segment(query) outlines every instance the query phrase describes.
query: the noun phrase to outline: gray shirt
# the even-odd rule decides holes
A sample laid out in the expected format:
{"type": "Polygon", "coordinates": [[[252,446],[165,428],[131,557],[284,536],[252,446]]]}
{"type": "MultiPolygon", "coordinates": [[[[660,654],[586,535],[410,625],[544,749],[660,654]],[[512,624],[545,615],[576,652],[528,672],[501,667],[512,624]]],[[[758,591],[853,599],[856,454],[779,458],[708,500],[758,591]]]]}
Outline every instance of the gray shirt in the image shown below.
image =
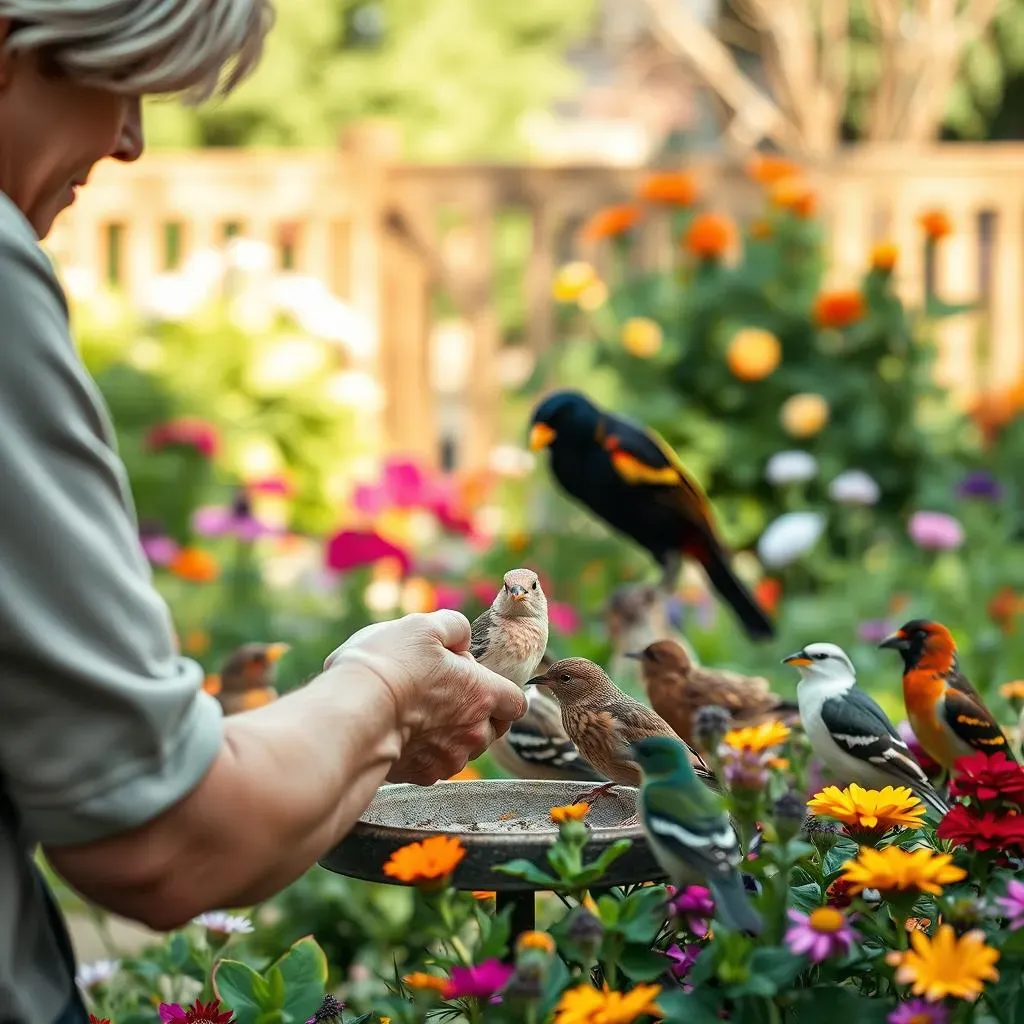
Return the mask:
{"type": "Polygon", "coordinates": [[[221,744],[221,711],[215,699],[201,691],[201,666],[177,656],[169,610],[152,585],[150,569],[142,552],[125,468],[117,455],[108,410],[70,340],[67,306],[61,287],[26,218],[0,192],[0,798],[14,809],[17,827],[0,829],[0,1023],[52,1024],[69,999],[73,984],[30,862],[36,847],[84,843],[110,836],[154,818],[193,790],[212,764],[221,744]]]}

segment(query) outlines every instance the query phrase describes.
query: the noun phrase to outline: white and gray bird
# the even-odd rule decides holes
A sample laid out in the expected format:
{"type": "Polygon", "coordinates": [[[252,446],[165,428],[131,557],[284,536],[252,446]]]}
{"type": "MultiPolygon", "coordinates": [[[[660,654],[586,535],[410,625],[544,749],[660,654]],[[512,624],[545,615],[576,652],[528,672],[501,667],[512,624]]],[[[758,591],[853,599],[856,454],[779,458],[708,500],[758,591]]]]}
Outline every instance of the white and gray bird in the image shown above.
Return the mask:
{"type": "Polygon", "coordinates": [[[797,691],[800,719],[814,753],[844,785],[852,783],[874,789],[890,786],[908,786],[932,813],[942,817],[950,806],[935,789],[886,714],[873,698],[857,685],[855,669],[848,655],[837,644],[814,643],[783,659],[783,663],[795,667],[801,676],[797,691]]]}
{"type": "Polygon", "coordinates": [[[512,681],[522,689],[535,674],[547,648],[549,627],[547,600],[537,574],[529,568],[515,568],[505,573],[502,586],[489,607],[472,622],[470,652],[477,661],[494,672],[512,681]]]}

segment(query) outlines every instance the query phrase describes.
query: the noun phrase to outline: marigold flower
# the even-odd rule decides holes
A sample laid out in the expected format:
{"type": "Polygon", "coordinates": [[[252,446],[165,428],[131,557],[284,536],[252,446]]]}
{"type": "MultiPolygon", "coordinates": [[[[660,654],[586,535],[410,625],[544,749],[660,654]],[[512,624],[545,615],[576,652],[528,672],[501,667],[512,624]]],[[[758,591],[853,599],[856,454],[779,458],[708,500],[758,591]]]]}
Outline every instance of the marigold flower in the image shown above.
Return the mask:
{"type": "Polygon", "coordinates": [[[768,721],[758,725],[731,730],[725,734],[723,741],[726,745],[737,750],[744,750],[760,752],[780,746],[787,740],[791,732],[789,727],[779,721],[768,721]]]}
{"type": "Polygon", "coordinates": [[[564,303],[576,302],[589,286],[598,280],[595,268],[589,263],[581,261],[575,261],[563,265],[556,273],[552,287],[553,296],[556,301],[564,303]]]}
{"type": "Polygon", "coordinates": [[[418,971],[405,976],[402,980],[406,987],[416,991],[433,991],[440,994],[444,992],[449,982],[446,978],[424,972],[418,971]]]}
{"type": "Polygon", "coordinates": [[[622,340],[623,348],[631,355],[637,358],[650,358],[659,352],[663,343],[663,333],[659,323],[647,317],[633,317],[626,321],[622,331],[622,340]]]}
{"type": "Polygon", "coordinates": [[[763,185],[769,185],[784,179],[799,176],[801,172],[800,166],[791,160],[772,154],[757,154],[748,164],[746,169],[749,177],[763,185]]]}
{"type": "Polygon", "coordinates": [[[1000,694],[1006,699],[1010,701],[1024,701],[1024,680],[1014,680],[1000,686],[1000,694]]]}
{"type": "Polygon", "coordinates": [[[846,328],[859,321],[865,316],[866,306],[863,295],[857,289],[839,289],[820,292],[815,301],[813,314],[816,322],[820,327],[840,329],[846,328]]]}
{"type": "Polygon", "coordinates": [[[798,218],[810,218],[815,211],[817,198],[816,194],[807,181],[801,175],[792,175],[778,180],[771,185],[770,194],[771,201],[776,207],[786,210],[798,218]]]}
{"type": "Polygon", "coordinates": [[[458,837],[439,835],[403,846],[394,852],[384,866],[385,875],[407,883],[437,882],[448,878],[464,857],[466,852],[458,837]]]}
{"type": "Polygon", "coordinates": [[[821,395],[810,393],[800,393],[792,396],[784,403],[780,411],[780,417],[783,427],[790,436],[800,438],[807,438],[820,432],[829,420],[830,410],[828,403],[821,395]]]}
{"type": "Polygon", "coordinates": [[[943,210],[933,209],[924,212],[919,216],[918,221],[928,239],[936,241],[949,235],[952,231],[952,225],[949,217],[943,210]]]}
{"type": "Polygon", "coordinates": [[[168,566],[169,571],[180,578],[190,582],[199,583],[206,583],[215,581],[219,575],[219,567],[213,555],[199,548],[189,547],[180,550],[168,566]]]}
{"type": "Polygon", "coordinates": [[[632,204],[624,204],[607,207],[594,213],[581,229],[581,239],[585,242],[593,243],[609,238],[621,237],[634,228],[640,220],[641,213],[640,208],[632,204]]]}
{"type": "Polygon", "coordinates": [[[729,343],[726,353],[727,365],[734,376],[743,381],[757,381],[769,376],[778,366],[782,357],[782,348],[778,338],[771,332],[762,328],[751,327],[738,330],[729,343]]]}
{"type": "Polygon", "coordinates": [[[867,889],[878,889],[886,899],[897,893],[916,891],[939,896],[944,885],[961,880],[967,875],[965,871],[952,863],[952,856],[927,849],[908,851],[896,846],[890,846],[880,850],[862,846],[856,858],[844,865],[842,877],[850,883],[850,892],[855,895],[867,889]]]}
{"type": "Polygon", "coordinates": [[[1018,803],[1024,798],[1024,767],[1009,759],[1002,750],[991,754],[980,752],[958,758],[954,763],[950,785],[950,792],[952,796],[965,797],[981,802],[1003,799],[1018,803]]]}
{"type": "Polygon", "coordinates": [[[556,1009],[555,1024],[631,1024],[642,1015],[661,1016],[661,1012],[654,1001],[661,991],[661,986],[641,984],[626,993],[611,991],[606,983],[600,991],[586,983],[564,991],[556,1009]]]}
{"type": "Polygon", "coordinates": [[[997,814],[990,811],[978,813],[959,803],[953,805],[943,818],[937,830],[938,837],[975,851],[982,852],[993,850],[1024,853],[1024,814],[997,814]]]}
{"type": "Polygon", "coordinates": [[[552,821],[559,825],[570,821],[582,821],[588,814],[590,809],[590,805],[584,802],[574,804],[552,807],[549,812],[552,821]]]}
{"type": "Polygon", "coordinates": [[[871,251],[870,264],[874,270],[889,273],[893,270],[898,260],[899,252],[898,246],[890,241],[884,241],[876,244],[871,251]]]}
{"type": "Polygon", "coordinates": [[[732,244],[736,232],[734,222],[727,215],[711,212],[704,212],[693,218],[684,236],[683,243],[686,249],[700,259],[710,261],[720,259],[732,244]]]}
{"type": "Polygon", "coordinates": [[[686,207],[691,206],[700,198],[700,189],[693,175],[687,171],[676,171],[672,172],[659,172],[648,175],[641,184],[638,192],[639,198],[648,202],[666,205],[686,207]]]}
{"type": "Polygon", "coordinates": [[[908,787],[887,786],[880,790],[867,790],[854,783],[844,789],[834,786],[827,786],[813,797],[808,803],[808,809],[813,813],[831,817],[852,828],[882,833],[894,828],[921,828],[926,808],[908,787]]]}
{"type": "Polygon", "coordinates": [[[556,947],[555,942],[551,935],[546,932],[533,930],[521,933],[516,942],[517,949],[524,949],[537,950],[550,955],[554,954],[556,947]]]}
{"type": "Polygon", "coordinates": [[[933,938],[920,931],[910,933],[911,948],[904,952],[891,952],[886,959],[890,964],[897,967],[896,978],[899,983],[910,985],[912,993],[934,1003],[949,997],[974,1002],[982,992],[985,982],[998,980],[999,974],[994,965],[999,959],[999,951],[985,944],[985,934],[979,930],[969,931],[958,938],[951,924],[942,924],[933,938]]]}

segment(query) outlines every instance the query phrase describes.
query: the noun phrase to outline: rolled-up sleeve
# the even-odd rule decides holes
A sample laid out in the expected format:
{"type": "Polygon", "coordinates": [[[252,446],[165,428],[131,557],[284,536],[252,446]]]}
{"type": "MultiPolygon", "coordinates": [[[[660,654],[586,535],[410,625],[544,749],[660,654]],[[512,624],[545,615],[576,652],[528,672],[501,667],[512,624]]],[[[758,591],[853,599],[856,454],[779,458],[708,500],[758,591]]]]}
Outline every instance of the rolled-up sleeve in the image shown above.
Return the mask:
{"type": "Polygon", "coordinates": [[[98,840],[152,819],[187,795],[207,772],[221,747],[220,705],[201,689],[202,667],[176,654],[170,612],[152,585],[150,570],[139,545],[135,515],[124,467],[115,451],[106,407],[71,343],[65,299],[45,255],[11,223],[9,210],[0,209],[0,771],[28,832],[47,846],[98,840]]]}

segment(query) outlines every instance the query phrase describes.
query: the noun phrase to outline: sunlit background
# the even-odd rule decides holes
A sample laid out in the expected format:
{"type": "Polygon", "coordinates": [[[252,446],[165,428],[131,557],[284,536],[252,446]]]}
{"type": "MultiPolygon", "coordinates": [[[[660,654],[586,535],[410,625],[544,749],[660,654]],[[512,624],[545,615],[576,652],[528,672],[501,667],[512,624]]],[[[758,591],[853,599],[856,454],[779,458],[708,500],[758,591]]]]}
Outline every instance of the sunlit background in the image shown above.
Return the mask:
{"type": "MultiPolygon", "coordinates": [[[[72,300],[76,339],[114,414],[157,584],[170,602],[182,648],[211,672],[244,640],[286,641],[278,688],[301,685],[349,633],[371,620],[448,605],[474,616],[489,603],[506,568],[537,569],[551,601],[552,653],[614,659],[604,608],[614,587],[658,576],[651,560],[556,492],[546,462],[525,449],[530,408],[550,388],[569,385],[660,430],[708,491],[741,575],[778,619],[778,639],[754,646],[691,567],[668,613],[705,662],[767,676],[779,693],[792,694],[796,678],[778,660],[806,642],[830,639],[849,650],[866,685],[901,719],[898,659],[874,646],[889,630],[918,615],[939,618],[955,630],[966,670],[1005,722],[1019,710],[999,689],[1023,674],[1021,500],[1024,475],[1024,95],[1024,0],[924,3],[872,0],[309,0],[283,4],[261,71],[222,106],[196,111],[163,101],[147,109],[150,150],[138,164],[101,166],[47,243],[72,300]]],[[[348,971],[360,930],[401,928],[397,896],[317,873],[267,908],[266,946],[316,930],[337,971],[348,971]]],[[[496,772],[485,756],[472,771],[496,772]]]]}

